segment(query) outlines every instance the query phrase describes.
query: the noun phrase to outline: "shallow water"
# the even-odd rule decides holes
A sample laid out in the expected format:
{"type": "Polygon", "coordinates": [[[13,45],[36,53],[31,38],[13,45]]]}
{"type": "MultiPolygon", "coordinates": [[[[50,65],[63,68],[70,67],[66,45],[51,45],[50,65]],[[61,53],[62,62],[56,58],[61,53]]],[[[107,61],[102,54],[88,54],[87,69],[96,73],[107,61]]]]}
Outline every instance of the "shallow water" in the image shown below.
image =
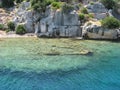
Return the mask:
{"type": "MultiPolygon", "coordinates": [[[[52,39],[54,40],[48,39],[47,39],[25,38],[21,38],[17,39],[4,39],[0,40],[0,90],[120,90],[120,45],[119,43],[102,41],[74,41],[68,44],[69,39],[68,41],[67,39],[63,41],[63,39],[52,39]],[[91,56],[77,55],[72,55],[50,56],[46,56],[41,54],[49,50],[53,45],[58,47],[62,46],[63,47],[68,46],[73,47],[76,46],[78,50],[82,48],[91,50],[95,53],[91,56]],[[81,46],[80,48],[78,44],[82,45],[81,46]],[[72,46],[70,45],[74,43],[74,45],[72,46]],[[77,44],[78,46],[75,45],[77,44]]],[[[75,51],[76,48],[74,48],[74,50],[64,48],[60,49],[58,48],[54,48],[58,50],[60,50],[65,53],[69,53],[70,52],[75,51]]]]}

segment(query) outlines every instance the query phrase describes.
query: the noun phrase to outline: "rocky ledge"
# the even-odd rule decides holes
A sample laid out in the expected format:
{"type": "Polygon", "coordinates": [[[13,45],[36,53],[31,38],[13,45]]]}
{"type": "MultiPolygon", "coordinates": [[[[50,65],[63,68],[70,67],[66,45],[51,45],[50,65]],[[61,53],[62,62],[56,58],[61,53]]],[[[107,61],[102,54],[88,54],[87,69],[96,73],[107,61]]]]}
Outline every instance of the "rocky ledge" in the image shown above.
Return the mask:
{"type": "Polygon", "coordinates": [[[93,24],[89,25],[85,24],[87,25],[83,26],[83,37],[87,39],[97,39],[104,40],[102,39],[107,40],[115,40],[119,38],[120,38],[120,29],[109,29],[102,27],[103,26],[93,24]]]}

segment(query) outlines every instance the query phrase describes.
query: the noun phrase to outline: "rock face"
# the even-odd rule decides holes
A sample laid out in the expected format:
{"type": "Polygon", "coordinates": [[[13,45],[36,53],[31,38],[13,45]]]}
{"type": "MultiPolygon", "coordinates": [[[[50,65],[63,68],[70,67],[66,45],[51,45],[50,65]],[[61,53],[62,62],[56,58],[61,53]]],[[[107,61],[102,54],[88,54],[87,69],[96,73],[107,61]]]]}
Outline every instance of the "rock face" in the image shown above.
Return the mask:
{"type": "Polygon", "coordinates": [[[87,8],[89,13],[93,13],[95,16],[95,18],[99,20],[104,18],[107,17],[108,13],[107,15],[107,10],[102,3],[96,2],[94,4],[90,4],[85,7],[87,8]]]}
{"type": "MultiPolygon", "coordinates": [[[[46,13],[37,12],[30,10],[27,9],[30,7],[30,2],[22,2],[21,6],[18,9],[16,13],[16,15],[14,19],[14,22],[16,26],[19,25],[24,25],[28,33],[36,33],[38,36],[43,37],[43,36],[48,37],[81,37],[83,34],[83,37],[85,37],[93,39],[117,39],[120,35],[120,31],[119,29],[111,30],[107,29],[97,25],[84,25],[82,29],[80,26],[80,23],[79,18],[77,12],[75,10],[69,13],[64,13],[60,10],[53,10],[49,5],[47,8],[45,12],[46,13]]],[[[93,13],[94,14],[96,19],[102,19],[106,17],[111,12],[108,12],[107,8],[106,10],[103,4],[99,2],[95,2],[94,4],[89,4],[86,6],[88,10],[89,13],[93,13]]]]}
{"type": "Polygon", "coordinates": [[[83,37],[86,37],[90,39],[110,39],[111,40],[119,38],[119,33],[118,33],[120,30],[118,29],[107,29],[100,26],[92,25],[87,25],[89,26],[84,26],[83,29],[84,30],[83,37]]]}
{"type": "Polygon", "coordinates": [[[35,22],[39,19],[40,15],[38,12],[35,12],[31,10],[27,10],[30,6],[30,2],[22,2],[21,6],[19,7],[16,13],[16,15],[13,21],[14,21],[14,22],[16,26],[22,23],[23,24],[24,24],[26,29],[28,33],[32,33],[35,32],[35,22]]]}
{"type": "Polygon", "coordinates": [[[32,33],[30,32],[34,33],[34,32],[39,36],[56,37],[74,37],[81,36],[82,30],[81,32],[79,19],[78,17],[78,14],[74,11],[68,14],[63,13],[61,10],[55,10],[57,11],[52,10],[50,6],[48,7],[47,8],[45,13],[44,14],[44,15],[38,12],[33,11],[29,10],[27,10],[30,5],[30,3],[28,2],[23,2],[19,8],[16,14],[17,14],[15,18],[14,19],[15,24],[17,25],[21,23],[25,25],[27,32],[32,33]]]}
{"type": "Polygon", "coordinates": [[[9,12],[11,13],[8,13],[9,11],[7,13],[4,9],[0,8],[0,24],[8,25],[6,24],[13,19],[14,15],[14,11],[13,10],[11,11],[9,12]]]}
{"type": "Polygon", "coordinates": [[[40,25],[41,23],[40,28],[40,32],[43,33],[49,33],[49,36],[52,37],[52,36],[57,37],[72,37],[81,36],[82,31],[81,31],[80,27],[80,23],[78,19],[78,14],[77,16],[76,12],[68,13],[70,14],[65,14],[58,10],[59,11],[51,11],[50,15],[49,15],[46,17],[42,19],[41,18],[40,25]]]}

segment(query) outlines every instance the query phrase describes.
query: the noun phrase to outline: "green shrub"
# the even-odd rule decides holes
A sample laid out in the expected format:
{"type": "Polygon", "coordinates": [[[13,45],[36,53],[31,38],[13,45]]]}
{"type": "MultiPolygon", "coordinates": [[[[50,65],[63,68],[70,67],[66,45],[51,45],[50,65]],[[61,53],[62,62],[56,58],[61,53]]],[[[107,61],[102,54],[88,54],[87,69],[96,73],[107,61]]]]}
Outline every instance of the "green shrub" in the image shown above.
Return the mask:
{"type": "Polygon", "coordinates": [[[61,3],[59,2],[54,2],[53,1],[52,6],[54,9],[59,9],[61,7],[61,3]]]}
{"type": "Polygon", "coordinates": [[[0,29],[3,30],[4,29],[4,25],[2,24],[0,24],[0,29]]]}
{"type": "Polygon", "coordinates": [[[82,8],[81,11],[81,13],[88,14],[87,8],[82,8]]]}
{"type": "Polygon", "coordinates": [[[36,4],[32,6],[33,10],[36,10],[36,12],[39,8],[39,4],[36,4]]]}
{"type": "Polygon", "coordinates": [[[66,3],[64,3],[62,7],[62,12],[67,14],[68,13],[69,13],[75,8],[71,5],[66,3]]]}
{"type": "Polygon", "coordinates": [[[88,14],[89,18],[94,18],[94,14],[90,13],[88,14]]]}
{"type": "Polygon", "coordinates": [[[43,11],[43,10],[46,6],[44,1],[40,0],[42,1],[38,0],[31,0],[31,8],[37,11],[38,10],[43,11]]]}
{"type": "Polygon", "coordinates": [[[90,4],[93,5],[94,5],[94,2],[91,1],[90,4]]]}
{"type": "Polygon", "coordinates": [[[58,2],[54,0],[46,0],[46,5],[49,5],[53,3],[54,2],[58,2]]]}
{"type": "Polygon", "coordinates": [[[81,13],[79,15],[79,19],[81,20],[85,20],[85,15],[81,13]]]}
{"type": "Polygon", "coordinates": [[[10,30],[13,31],[15,30],[15,24],[12,22],[8,22],[8,24],[7,25],[10,30]]]}
{"type": "Polygon", "coordinates": [[[18,34],[22,35],[26,33],[26,30],[24,26],[22,25],[18,25],[16,29],[16,34],[18,34]]]}
{"type": "Polygon", "coordinates": [[[46,6],[50,5],[52,2],[57,1],[55,0],[30,0],[31,4],[31,6],[34,10],[38,10],[44,12],[46,10],[46,6]]]}
{"type": "Polygon", "coordinates": [[[115,5],[115,0],[101,0],[101,1],[105,6],[107,9],[113,9],[115,5]]]}
{"type": "Polygon", "coordinates": [[[101,21],[102,26],[106,28],[113,29],[119,28],[120,26],[120,21],[113,17],[107,17],[101,21]]]}

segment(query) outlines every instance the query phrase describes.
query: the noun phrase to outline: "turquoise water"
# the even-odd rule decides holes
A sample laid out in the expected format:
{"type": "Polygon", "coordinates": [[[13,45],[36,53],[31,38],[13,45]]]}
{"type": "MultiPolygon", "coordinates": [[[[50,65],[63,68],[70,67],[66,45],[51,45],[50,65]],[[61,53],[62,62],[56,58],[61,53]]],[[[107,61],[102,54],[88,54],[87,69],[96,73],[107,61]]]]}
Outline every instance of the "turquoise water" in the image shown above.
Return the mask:
{"type": "MultiPolygon", "coordinates": [[[[40,54],[44,51],[48,50],[46,46],[50,46],[47,42],[51,42],[55,44],[56,40],[51,41],[52,40],[46,40],[32,39],[22,38],[20,39],[6,39],[0,40],[0,90],[120,90],[120,43],[101,41],[77,41],[74,43],[79,43],[85,47],[93,51],[95,53],[94,54],[90,56],[78,55],[69,55],[51,56],[47,56],[40,54]],[[45,45],[41,44],[45,43],[45,45]]],[[[57,40],[59,43],[60,41],[61,40],[57,40]]]]}

